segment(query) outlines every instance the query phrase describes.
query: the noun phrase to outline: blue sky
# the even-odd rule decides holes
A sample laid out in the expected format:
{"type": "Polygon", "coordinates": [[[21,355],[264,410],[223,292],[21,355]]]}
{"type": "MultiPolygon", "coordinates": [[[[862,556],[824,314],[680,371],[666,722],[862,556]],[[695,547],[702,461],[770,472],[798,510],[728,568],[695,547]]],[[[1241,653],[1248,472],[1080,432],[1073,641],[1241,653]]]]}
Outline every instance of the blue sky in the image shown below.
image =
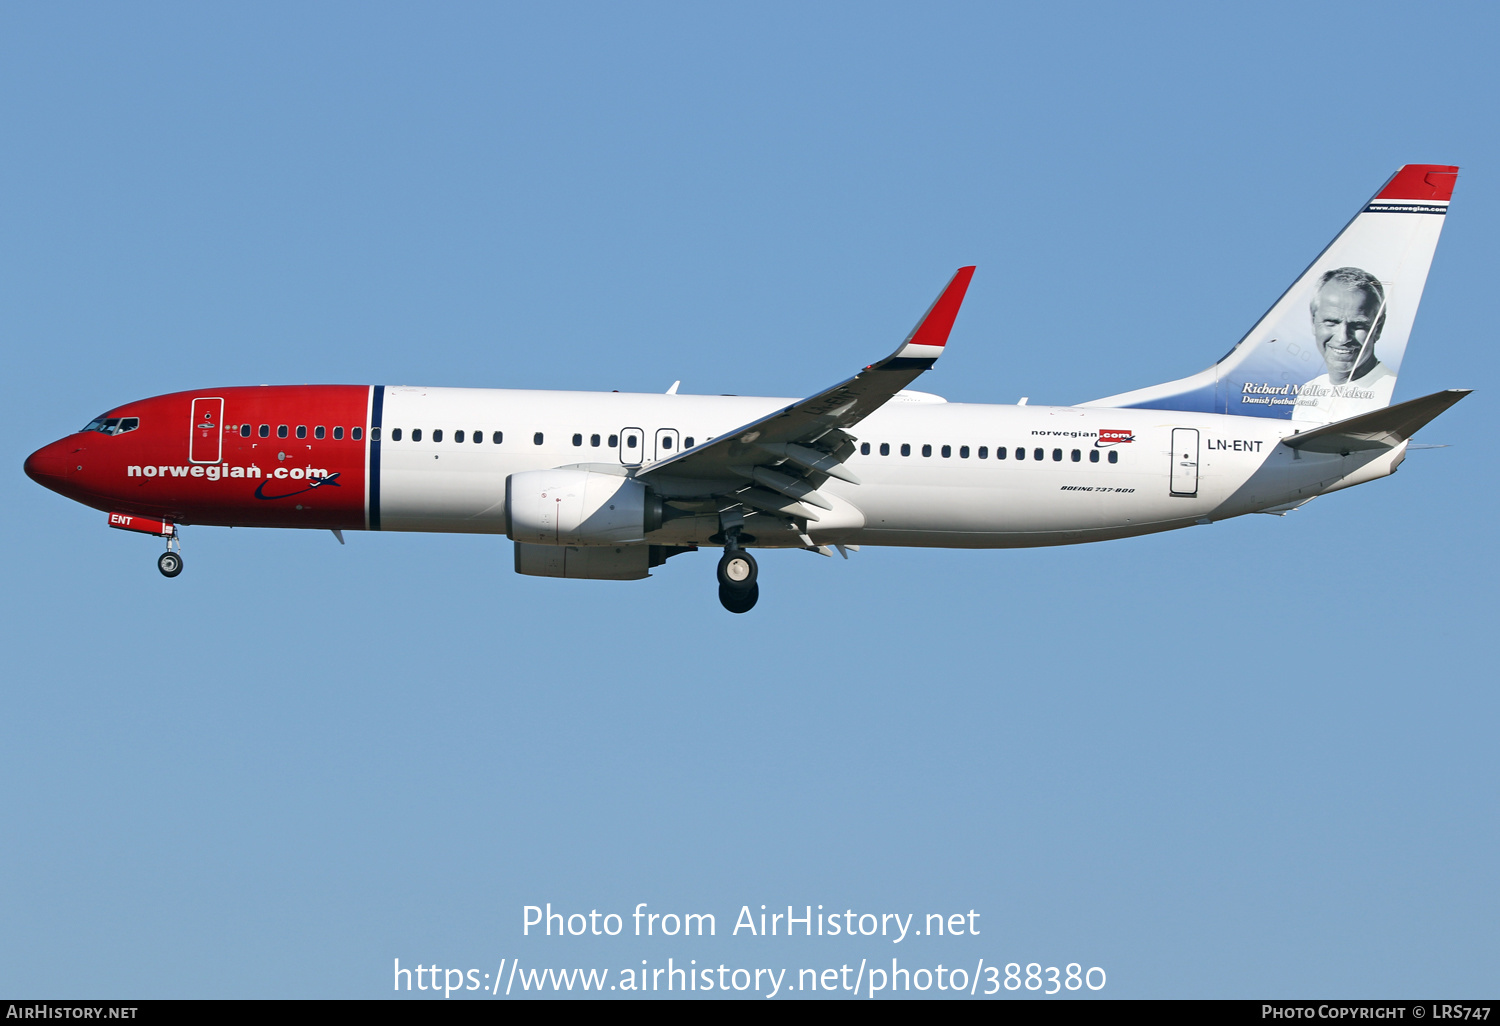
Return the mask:
{"type": "Polygon", "coordinates": [[[1159,5],[10,5],[0,12],[0,371],[9,557],[0,620],[9,669],[0,690],[0,993],[52,997],[379,997],[390,993],[392,960],[449,967],[681,965],[836,967],[852,960],[1102,966],[1113,997],[1475,996],[1494,992],[1497,828],[1494,673],[1493,240],[1499,221],[1493,7],[1368,4],[1159,5]],[[1251,517],[1165,536],[1049,551],[864,550],[846,563],[790,551],[762,559],[760,606],[741,618],[718,608],[711,553],[683,556],[636,584],[522,579],[497,538],[188,529],[182,577],[159,578],[154,547],[24,478],[24,455],[130,398],[224,384],[338,382],[659,391],[807,395],[890,351],[958,265],[980,267],[943,362],[920,386],[959,401],[1077,402],[1197,371],[1227,350],[1385,178],[1406,161],[1463,165],[1396,398],[1459,386],[1478,391],[1432,426],[1396,477],[1318,500],[1287,518],[1251,517]],[[981,936],[889,941],[726,937],[741,905],[905,913],[980,911],[981,936]],[[715,939],[521,937],[523,905],[716,913],[715,939]]]}

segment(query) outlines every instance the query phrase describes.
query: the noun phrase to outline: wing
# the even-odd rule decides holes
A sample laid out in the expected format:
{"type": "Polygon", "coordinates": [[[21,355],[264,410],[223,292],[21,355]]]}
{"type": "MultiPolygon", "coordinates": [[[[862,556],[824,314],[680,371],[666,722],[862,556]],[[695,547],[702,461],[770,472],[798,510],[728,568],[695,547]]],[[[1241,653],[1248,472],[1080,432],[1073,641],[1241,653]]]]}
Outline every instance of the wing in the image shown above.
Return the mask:
{"type": "Polygon", "coordinates": [[[942,353],[975,268],[971,266],[959,270],[895,352],[831,388],[648,467],[635,476],[669,499],[726,499],[772,515],[816,521],[818,515],[807,507],[834,508],[816,489],[830,476],[857,485],[859,479],[842,464],[854,450],[854,439],[846,432],[931,368],[942,353]]]}

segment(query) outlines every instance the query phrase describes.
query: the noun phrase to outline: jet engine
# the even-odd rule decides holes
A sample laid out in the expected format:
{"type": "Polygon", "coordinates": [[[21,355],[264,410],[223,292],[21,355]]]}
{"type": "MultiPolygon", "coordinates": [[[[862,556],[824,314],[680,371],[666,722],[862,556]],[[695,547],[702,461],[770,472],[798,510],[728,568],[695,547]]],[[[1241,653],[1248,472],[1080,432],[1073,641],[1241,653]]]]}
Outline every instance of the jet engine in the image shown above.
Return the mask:
{"type": "Polygon", "coordinates": [[[508,477],[505,502],[510,537],[517,542],[538,545],[567,546],[602,546],[643,542],[647,534],[661,527],[664,513],[662,501],[637,480],[608,473],[571,468],[519,472],[508,477]]]}

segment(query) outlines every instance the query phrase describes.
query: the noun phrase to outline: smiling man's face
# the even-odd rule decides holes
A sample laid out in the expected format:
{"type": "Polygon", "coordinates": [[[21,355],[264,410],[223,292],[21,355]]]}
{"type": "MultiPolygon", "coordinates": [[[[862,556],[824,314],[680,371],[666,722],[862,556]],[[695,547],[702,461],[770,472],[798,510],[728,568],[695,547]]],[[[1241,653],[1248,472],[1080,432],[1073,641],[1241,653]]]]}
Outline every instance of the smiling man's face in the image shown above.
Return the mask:
{"type": "Polygon", "coordinates": [[[1378,337],[1376,326],[1381,304],[1376,296],[1362,289],[1351,289],[1337,282],[1329,282],[1318,291],[1311,306],[1314,333],[1318,348],[1326,364],[1331,384],[1343,384],[1368,372],[1375,364],[1374,343],[1378,337]]]}

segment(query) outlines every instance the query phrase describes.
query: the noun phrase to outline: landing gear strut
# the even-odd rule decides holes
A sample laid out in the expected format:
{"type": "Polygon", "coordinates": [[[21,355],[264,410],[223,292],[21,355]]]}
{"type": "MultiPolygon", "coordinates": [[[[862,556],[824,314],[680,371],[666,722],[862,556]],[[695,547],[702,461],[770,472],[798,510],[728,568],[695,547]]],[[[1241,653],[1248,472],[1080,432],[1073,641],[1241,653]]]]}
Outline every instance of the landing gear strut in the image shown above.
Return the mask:
{"type": "Polygon", "coordinates": [[[166,551],[159,556],[157,562],[158,570],[164,577],[174,578],[182,572],[184,564],[180,551],[181,545],[180,538],[174,526],[166,523],[165,527],[168,532],[166,536],[166,551]]]}
{"type": "Polygon", "coordinates": [[[754,607],[758,599],[757,564],[751,555],[731,541],[718,565],[719,597],[724,608],[733,613],[745,613],[754,607]]]}

